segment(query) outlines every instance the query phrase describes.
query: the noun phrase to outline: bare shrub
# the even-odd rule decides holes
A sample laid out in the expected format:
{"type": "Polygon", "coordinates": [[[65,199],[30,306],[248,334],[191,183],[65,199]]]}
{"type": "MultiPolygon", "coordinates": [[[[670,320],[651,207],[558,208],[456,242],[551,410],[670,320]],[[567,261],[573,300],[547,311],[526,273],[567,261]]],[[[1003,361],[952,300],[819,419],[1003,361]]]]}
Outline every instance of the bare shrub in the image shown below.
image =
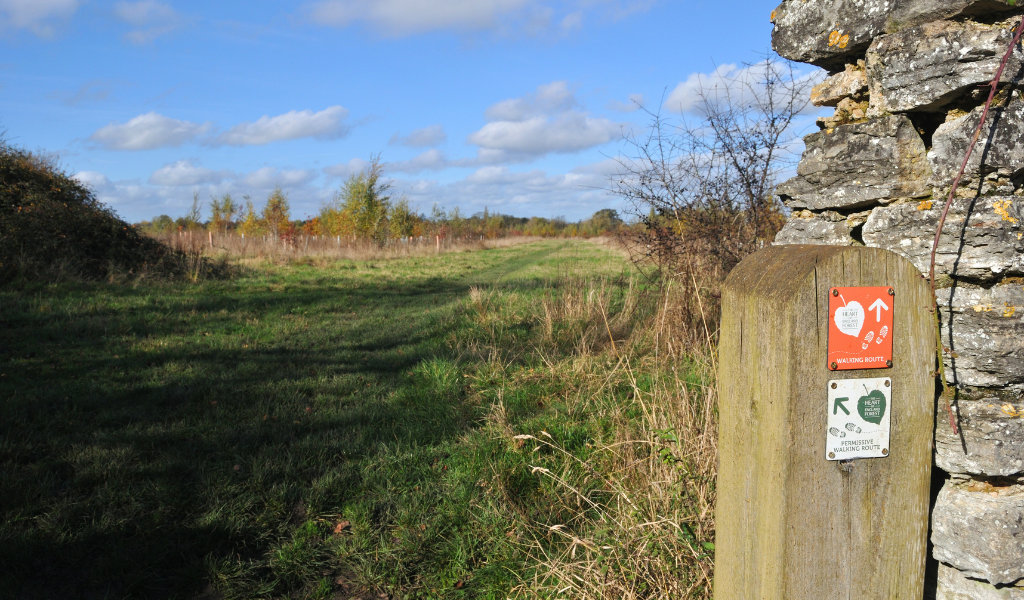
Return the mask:
{"type": "Polygon", "coordinates": [[[680,298],[674,303],[679,312],[668,317],[675,326],[690,331],[695,342],[704,338],[703,323],[717,314],[718,283],[743,257],[770,243],[784,222],[783,208],[774,191],[780,171],[793,166],[796,157],[788,150],[796,139],[795,122],[808,105],[809,89],[815,81],[794,71],[791,63],[768,59],[744,68],[736,78],[723,77],[695,91],[695,105],[689,116],[675,123],[658,112],[648,112],[651,124],[644,136],[629,135],[625,140],[631,157],[620,160],[620,172],[611,180],[611,191],[625,199],[641,226],[624,231],[624,242],[640,271],[663,287],[674,285],[680,298]]]}

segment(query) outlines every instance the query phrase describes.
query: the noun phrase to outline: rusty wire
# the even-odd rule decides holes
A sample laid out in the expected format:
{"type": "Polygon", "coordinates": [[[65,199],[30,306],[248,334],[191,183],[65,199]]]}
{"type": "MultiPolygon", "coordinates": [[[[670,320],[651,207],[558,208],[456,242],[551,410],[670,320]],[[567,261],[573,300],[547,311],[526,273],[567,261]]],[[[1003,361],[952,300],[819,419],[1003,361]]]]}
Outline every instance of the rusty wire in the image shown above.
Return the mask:
{"type": "Polygon", "coordinates": [[[960,183],[966,171],[970,158],[983,130],[989,111],[994,100],[1004,71],[1014,50],[1019,43],[1024,32],[1024,17],[1015,28],[1015,34],[1001,61],[993,79],[989,84],[990,92],[977,127],[958,173],[953,182],[937,226],[930,257],[929,278],[933,301],[933,308],[936,320],[936,332],[938,367],[937,373],[940,377],[951,427],[955,436],[959,433],[955,417],[947,394],[948,386],[945,374],[941,336],[941,324],[936,287],[935,270],[936,256],[941,234],[949,211],[960,183]]]}

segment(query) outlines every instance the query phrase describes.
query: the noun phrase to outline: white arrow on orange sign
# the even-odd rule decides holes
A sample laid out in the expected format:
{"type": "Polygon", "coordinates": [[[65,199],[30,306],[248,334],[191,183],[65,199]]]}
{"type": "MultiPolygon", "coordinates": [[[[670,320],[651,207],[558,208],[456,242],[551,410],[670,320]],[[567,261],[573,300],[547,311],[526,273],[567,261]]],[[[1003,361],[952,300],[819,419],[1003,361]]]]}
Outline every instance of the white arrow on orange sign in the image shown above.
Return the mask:
{"type": "Polygon", "coordinates": [[[880,315],[882,308],[888,312],[889,308],[881,299],[877,299],[874,303],[871,304],[868,310],[876,310],[876,322],[880,322],[880,315]]]}

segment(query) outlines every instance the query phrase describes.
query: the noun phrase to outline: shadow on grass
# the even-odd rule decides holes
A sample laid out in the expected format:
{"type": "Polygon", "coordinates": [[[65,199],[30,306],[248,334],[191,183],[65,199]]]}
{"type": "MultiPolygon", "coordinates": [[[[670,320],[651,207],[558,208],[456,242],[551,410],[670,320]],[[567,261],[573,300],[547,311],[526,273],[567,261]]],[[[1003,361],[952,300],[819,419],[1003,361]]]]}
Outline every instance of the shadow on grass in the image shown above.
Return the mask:
{"type": "MultiPolygon", "coordinates": [[[[482,408],[467,401],[457,365],[446,348],[445,337],[457,324],[456,305],[472,285],[490,285],[552,253],[545,248],[456,279],[427,278],[401,283],[335,278],[271,282],[220,282],[194,288],[163,286],[138,288],[77,284],[6,290],[0,312],[0,490],[0,596],[18,598],[202,598],[216,563],[249,564],[246,578],[264,581],[275,596],[296,588],[275,566],[275,553],[303,522],[350,512],[371,514],[372,527],[385,527],[397,517],[386,492],[391,485],[413,486],[435,470],[439,448],[480,423],[482,408]],[[403,453],[411,462],[402,481],[391,480],[376,458],[403,453]]],[[[501,285],[535,290],[536,280],[508,280],[501,285]]]]}

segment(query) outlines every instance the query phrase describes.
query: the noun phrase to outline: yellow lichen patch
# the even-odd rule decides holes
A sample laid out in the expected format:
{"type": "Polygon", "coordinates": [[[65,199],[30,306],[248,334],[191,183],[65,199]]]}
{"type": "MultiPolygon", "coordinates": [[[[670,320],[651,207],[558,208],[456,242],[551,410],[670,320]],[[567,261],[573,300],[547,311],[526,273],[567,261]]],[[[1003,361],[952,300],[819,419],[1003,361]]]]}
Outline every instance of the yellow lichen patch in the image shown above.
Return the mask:
{"type": "Polygon", "coordinates": [[[926,210],[930,210],[933,206],[933,201],[929,200],[920,202],[917,206],[917,210],[922,211],[926,210]]]}
{"type": "Polygon", "coordinates": [[[842,37],[842,33],[837,30],[833,30],[829,36],[828,45],[830,47],[837,45],[840,41],[842,37]]]}
{"type": "Polygon", "coordinates": [[[997,200],[993,202],[993,209],[1003,220],[1011,223],[1014,225],[1018,224],[1019,220],[1009,214],[1009,209],[1012,205],[1012,200],[997,200]]]}
{"type": "Polygon", "coordinates": [[[1020,412],[1015,409],[1012,405],[1007,403],[1007,404],[1002,405],[1001,409],[1006,415],[1013,417],[1024,417],[1024,412],[1020,412]]]}
{"type": "Polygon", "coordinates": [[[996,489],[994,486],[987,482],[982,481],[972,480],[967,485],[967,490],[973,492],[991,493],[996,489]]]}
{"type": "Polygon", "coordinates": [[[838,43],[839,48],[844,49],[846,48],[849,42],[850,38],[849,34],[846,34],[841,37],[838,43]]]}
{"type": "Polygon", "coordinates": [[[975,312],[988,312],[994,309],[992,305],[975,305],[973,308],[975,312]]]}
{"type": "Polygon", "coordinates": [[[773,10],[771,13],[770,18],[770,22],[774,23],[776,19],[777,10],[773,10]]]}
{"type": "Polygon", "coordinates": [[[1003,317],[1008,318],[1013,317],[1017,308],[1009,305],[1005,305],[1003,312],[1003,317]]]}

